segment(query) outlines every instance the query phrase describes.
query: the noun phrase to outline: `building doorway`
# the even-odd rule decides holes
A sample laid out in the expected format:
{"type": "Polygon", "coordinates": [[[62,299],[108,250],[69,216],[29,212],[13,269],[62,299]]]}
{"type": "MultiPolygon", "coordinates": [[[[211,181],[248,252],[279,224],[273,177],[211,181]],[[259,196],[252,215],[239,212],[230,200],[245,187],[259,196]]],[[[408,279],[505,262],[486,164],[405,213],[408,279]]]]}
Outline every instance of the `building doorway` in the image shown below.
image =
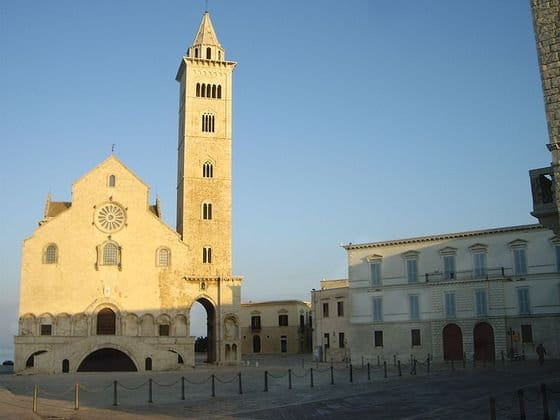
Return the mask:
{"type": "Polygon", "coordinates": [[[281,351],[282,353],[286,353],[287,351],[287,336],[281,336],[281,351]]]}
{"type": "Polygon", "coordinates": [[[444,360],[463,360],[463,345],[462,332],[459,326],[455,324],[449,324],[444,327],[442,335],[443,337],[443,346],[444,360]]]}
{"type": "Polygon", "coordinates": [[[474,344],[475,360],[489,361],[493,361],[495,358],[495,349],[494,336],[493,329],[491,325],[485,322],[482,322],[477,324],[474,328],[473,334],[474,338],[474,344]]]}
{"type": "Polygon", "coordinates": [[[259,335],[254,335],[253,338],[253,353],[260,353],[261,349],[261,340],[259,335]]]}
{"type": "Polygon", "coordinates": [[[216,311],[214,306],[207,298],[200,298],[193,303],[189,314],[190,326],[190,335],[196,337],[195,342],[195,362],[208,363],[213,363],[217,361],[216,336],[216,311]]]}
{"type": "Polygon", "coordinates": [[[94,351],[90,354],[82,361],[77,370],[79,372],[101,372],[124,371],[137,371],[135,364],[129,356],[123,352],[112,348],[105,348],[94,351]]]}

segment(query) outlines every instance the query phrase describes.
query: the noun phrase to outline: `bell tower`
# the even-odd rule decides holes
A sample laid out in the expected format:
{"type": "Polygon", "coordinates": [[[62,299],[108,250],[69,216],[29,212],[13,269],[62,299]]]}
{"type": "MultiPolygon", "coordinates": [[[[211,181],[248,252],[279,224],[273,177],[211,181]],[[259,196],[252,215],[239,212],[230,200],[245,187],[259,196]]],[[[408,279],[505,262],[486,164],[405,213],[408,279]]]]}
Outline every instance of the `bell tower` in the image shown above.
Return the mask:
{"type": "Polygon", "coordinates": [[[237,63],[226,60],[225,51],[219,42],[212,24],[209,13],[205,12],[193,43],[182,59],[176,78],[180,85],[178,145],[177,206],[177,231],[188,246],[193,274],[199,276],[218,277],[231,276],[231,241],[232,173],[231,169],[232,133],[232,73],[237,63]]]}

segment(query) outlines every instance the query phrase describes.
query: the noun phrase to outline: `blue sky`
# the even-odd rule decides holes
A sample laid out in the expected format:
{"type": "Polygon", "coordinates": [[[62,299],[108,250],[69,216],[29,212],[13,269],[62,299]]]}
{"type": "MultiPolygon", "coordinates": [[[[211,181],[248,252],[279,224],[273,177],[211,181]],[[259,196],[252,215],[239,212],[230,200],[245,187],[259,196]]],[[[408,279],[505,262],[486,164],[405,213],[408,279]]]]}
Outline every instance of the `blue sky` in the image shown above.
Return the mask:
{"type": "MultiPolygon", "coordinates": [[[[244,275],[243,300],[306,298],[322,278],[346,277],[346,256],[340,244],[528,223],[532,223],[528,169],[549,165],[546,125],[528,0],[423,0],[369,0],[305,2],[292,0],[278,2],[210,0],[210,10],[215,28],[229,59],[239,62],[234,77],[233,163],[234,167],[234,273],[244,275]]],[[[42,1],[14,0],[0,3],[0,140],[2,147],[0,173],[2,195],[0,249],[2,268],[0,275],[0,360],[8,352],[16,326],[21,244],[32,233],[42,215],[46,193],[51,192],[54,200],[70,200],[70,184],[105,158],[115,142],[118,156],[160,195],[167,224],[175,226],[176,148],[178,87],[174,79],[181,56],[192,41],[204,10],[204,1],[42,1]]]]}

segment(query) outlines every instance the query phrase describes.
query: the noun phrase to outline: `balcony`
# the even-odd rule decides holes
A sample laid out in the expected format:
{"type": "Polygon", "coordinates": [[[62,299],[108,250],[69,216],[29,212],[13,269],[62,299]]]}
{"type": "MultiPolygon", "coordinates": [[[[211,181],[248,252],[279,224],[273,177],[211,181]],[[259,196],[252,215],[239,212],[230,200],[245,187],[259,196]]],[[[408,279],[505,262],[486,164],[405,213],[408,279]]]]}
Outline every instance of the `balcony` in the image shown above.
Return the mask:
{"type": "Polygon", "coordinates": [[[256,324],[254,325],[250,325],[250,327],[249,327],[251,331],[252,332],[253,332],[257,333],[261,331],[261,326],[260,324],[256,324]]]}
{"type": "Polygon", "coordinates": [[[553,230],[558,233],[560,229],[559,216],[558,210],[555,197],[555,187],[553,167],[546,167],[544,168],[534,169],[529,171],[532,192],[533,204],[533,210],[531,214],[538,219],[541,224],[553,230]]]}
{"type": "Polygon", "coordinates": [[[497,267],[499,268],[488,268],[484,270],[476,270],[458,271],[447,273],[437,272],[425,274],[425,283],[433,282],[454,281],[460,281],[477,280],[481,281],[511,277],[513,274],[513,268],[497,267]]]}

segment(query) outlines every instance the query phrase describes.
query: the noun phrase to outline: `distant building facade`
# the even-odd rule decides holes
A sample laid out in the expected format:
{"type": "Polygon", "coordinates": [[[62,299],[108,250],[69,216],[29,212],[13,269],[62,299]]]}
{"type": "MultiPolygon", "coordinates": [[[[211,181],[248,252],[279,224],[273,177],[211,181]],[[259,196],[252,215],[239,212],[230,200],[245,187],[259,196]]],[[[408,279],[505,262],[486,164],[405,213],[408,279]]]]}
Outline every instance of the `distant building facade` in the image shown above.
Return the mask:
{"type": "Polygon", "coordinates": [[[241,304],[241,347],[243,354],[276,353],[307,353],[311,351],[311,307],[309,303],[297,300],[282,300],[280,301],[250,302],[241,304]]]}
{"type": "Polygon", "coordinates": [[[348,280],[344,279],[339,279],[335,280],[325,280],[321,281],[319,290],[315,290],[311,291],[312,303],[313,325],[313,349],[315,357],[319,360],[326,361],[344,361],[350,359],[351,355],[350,348],[350,332],[349,315],[351,310],[348,299],[348,280]]]}
{"type": "Polygon", "coordinates": [[[379,356],[390,360],[395,355],[403,360],[412,356],[423,360],[429,353],[436,360],[460,360],[465,355],[467,359],[492,360],[503,354],[512,357],[524,353],[529,357],[535,357],[536,345],[543,343],[550,357],[560,357],[560,240],[548,229],[537,224],[359,244],[344,245],[348,255],[350,316],[349,343],[353,359],[361,357],[375,359],[379,356]]]}

